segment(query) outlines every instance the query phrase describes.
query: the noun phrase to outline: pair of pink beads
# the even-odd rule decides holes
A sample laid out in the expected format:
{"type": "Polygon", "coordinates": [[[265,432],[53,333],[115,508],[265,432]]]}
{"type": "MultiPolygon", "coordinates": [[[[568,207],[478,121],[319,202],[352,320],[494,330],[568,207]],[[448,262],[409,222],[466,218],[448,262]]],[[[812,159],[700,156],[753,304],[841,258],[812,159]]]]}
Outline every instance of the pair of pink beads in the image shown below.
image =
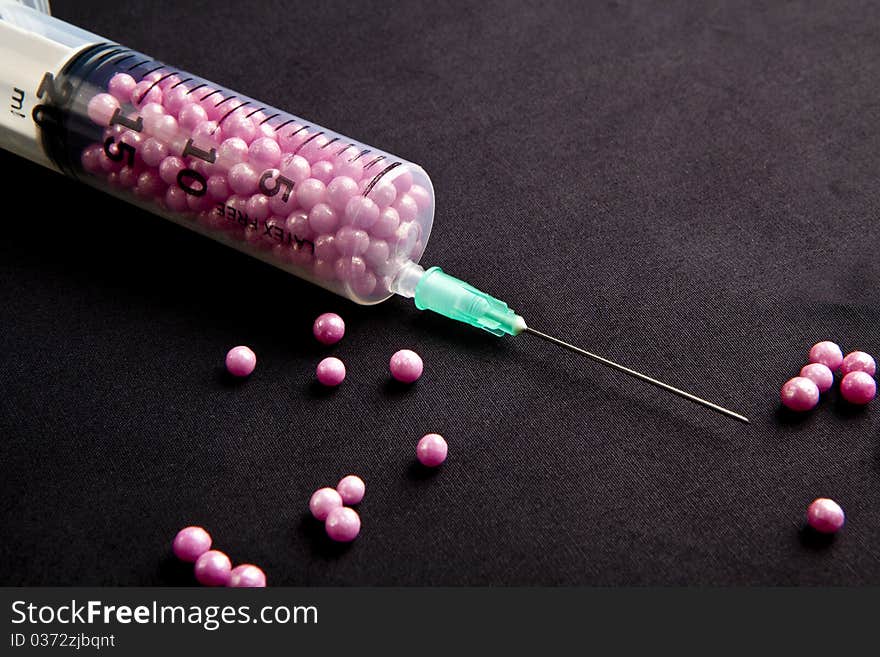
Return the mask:
{"type": "MultiPolygon", "coordinates": [[[[404,349],[393,354],[389,363],[389,369],[393,378],[403,383],[410,384],[418,380],[423,372],[423,361],[417,353],[411,350],[404,349]]],[[[316,369],[316,377],[321,384],[331,387],[341,384],[346,374],[346,369],[343,361],[336,357],[326,357],[320,361],[316,369]]]]}
{"type": "MultiPolygon", "coordinates": [[[[316,318],[313,324],[313,336],[324,345],[330,345],[338,343],[345,335],[345,322],[337,313],[323,313],[316,318]]],[[[344,381],[346,374],[346,369],[343,361],[336,357],[328,357],[321,360],[316,369],[316,377],[323,386],[334,387],[339,385],[344,381]]]]}
{"type": "Polygon", "coordinates": [[[782,386],[780,393],[781,401],[786,407],[799,412],[813,409],[818,403],[820,394],[828,391],[833,385],[835,371],[839,368],[843,377],[840,386],[841,394],[845,400],[853,404],[864,405],[871,401],[876,395],[876,383],[873,378],[876,372],[875,360],[866,352],[854,351],[844,357],[841,349],[835,342],[823,341],[814,345],[809,352],[809,363],[801,369],[800,375],[789,380],[782,386]]]}
{"type": "Polygon", "coordinates": [[[820,533],[831,534],[835,533],[841,529],[845,523],[845,515],[843,509],[833,500],[826,498],[817,498],[808,507],[806,516],[809,526],[820,533]]]}
{"type": "Polygon", "coordinates": [[[362,479],[355,475],[349,475],[342,478],[335,489],[328,487],[319,489],[312,494],[309,503],[309,507],[312,514],[316,519],[324,523],[327,535],[333,540],[339,542],[351,542],[358,536],[361,526],[361,521],[357,512],[347,506],[359,504],[365,495],[365,485],[362,479]]]}
{"type": "Polygon", "coordinates": [[[195,564],[194,571],[197,581],[206,586],[219,586],[257,588],[266,587],[266,576],[260,568],[252,564],[242,564],[232,569],[231,561],[226,554],[218,550],[212,550],[212,537],[203,527],[189,526],[179,531],[175,537],[172,547],[174,554],[183,561],[195,564]]]}

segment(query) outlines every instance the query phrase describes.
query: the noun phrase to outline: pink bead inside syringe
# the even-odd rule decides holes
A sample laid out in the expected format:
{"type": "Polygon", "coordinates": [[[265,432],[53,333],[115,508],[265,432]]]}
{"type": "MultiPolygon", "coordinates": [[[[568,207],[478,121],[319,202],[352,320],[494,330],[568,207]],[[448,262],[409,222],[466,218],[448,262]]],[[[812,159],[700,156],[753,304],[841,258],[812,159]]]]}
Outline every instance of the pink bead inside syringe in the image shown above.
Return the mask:
{"type": "Polygon", "coordinates": [[[52,156],[68,163],[62,167],[87,182],[360,303],[376,303],[390,296],[395,275],[406,262],[420,260],[433,222],[434,200],[430,179],[421,167],[353,140],[119,46],[97,46],[65,74],[75,89],[66,106],[64,152],[52,156]]]}

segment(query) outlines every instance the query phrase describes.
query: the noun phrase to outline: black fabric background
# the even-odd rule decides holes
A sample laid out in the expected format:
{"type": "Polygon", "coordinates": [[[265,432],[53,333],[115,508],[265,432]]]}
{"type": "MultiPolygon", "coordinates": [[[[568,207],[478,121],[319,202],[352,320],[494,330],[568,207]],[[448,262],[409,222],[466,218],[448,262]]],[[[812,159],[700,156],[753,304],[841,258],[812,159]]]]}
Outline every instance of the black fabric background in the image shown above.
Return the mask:
{"type": "Polygon", "coordinates": [[[403,298],[361,308],[158,218],[2,152],[5,189],[0,237],[0,346],[4,361],[0,402],[0,584],[188,585],[192,570],[170,558],[170,539],[184,524],[203,524],[236,562],[255,562],[275,585],[651,584],[880,584],[880,401],[855,412],[831,394],[815,412],[796,419],[779,411],[778,387],[804,364],[809,345],[826,337],[879,355],[880,63],[880,6],[872,2],[171,2],[55,2],[56,16],[423,165],[437,188],[437,215],[423,263],[436,264],[511,303],[531,324],[745,413],[753,424],[742,425],[528,337],[501,339],[417,310],[403,298]],[[367,480],[362,535],[349,547],[332,545],[306,513],[309,493],[353,471],[367,480]],[[845,507],[849,524],[831,541],[802,532],[805,507],[816,496],[831,496],[845,507]],[[410,389],[389,384],[387,359],[403,346],[423,354],[426,374],[410,389]],[[414,442],[429,430],[447,436],[451,457],[439,471],[428,474],[414,465],[414,442]],[[310,322],[323,311],[338,311],[348,323],[345,341],[327,350],[311,339],[310,322]],[[242,342],[256,349],[259,369],[243,384],[223,376],[225,350],[242,342]],[[350,375],[337,392],[325,393],[313,384],[313,366],[327,352],[345,359],[350,375]]]}

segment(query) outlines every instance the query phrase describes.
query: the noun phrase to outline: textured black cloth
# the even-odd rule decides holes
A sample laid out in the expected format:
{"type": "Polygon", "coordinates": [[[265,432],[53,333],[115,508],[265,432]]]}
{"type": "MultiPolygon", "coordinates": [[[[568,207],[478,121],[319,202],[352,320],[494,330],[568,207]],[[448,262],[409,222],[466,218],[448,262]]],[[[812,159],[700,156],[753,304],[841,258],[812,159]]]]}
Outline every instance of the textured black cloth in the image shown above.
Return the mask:
{"type": "Polygon", "coordinates": [[[225,2],[55,2],[58,17],[425,166],[437,190],[435,227],[423,259],[505,300],[533,325],[748,415],[747,427],[528,336],[502,339],[416,309],[403,298],[362,308],[168,222],[3,152],[4,229],[0,234],[0,346],[4,360],[0,420],[0,584],[190,585],[191,569],[170,557],[170,539],[185,524],[203,524],[235,562],[257,562],[275,585],[653,584],[880,584],[880,401],[853,411],[832,391],[814,412],[797,418],[778,410],[778,387],[805,363],[808,347],[822,338],[879,355],[880,6],[873,2],[225,2]],[[352,471],[366,478],[362,535],[350,546],[332,545],[306,510],[310,493],[352,471]],[[805,508],[818,495],[836,498],[848,513],[848,526],[830,541],[803,531],[805,508]],[[411,388],[389,383],[387,359],[404,346],[422,353],[426,374],[411,388]],[[430,430],[448,437],[450,460],[434,473],[415,466],[414,443],[430,430]],[[239,384],[224,376],[223,355],[234,344],[250,344],[260,359],[254,376],[239,384]],[[348,323],[344,342],[324,349],[310,336],[311,321],[324,311],[338,311],[348,323]],[[330,352],[347,362],[348,379],[328,393],[313,383],[315,363],[330,352]]]}

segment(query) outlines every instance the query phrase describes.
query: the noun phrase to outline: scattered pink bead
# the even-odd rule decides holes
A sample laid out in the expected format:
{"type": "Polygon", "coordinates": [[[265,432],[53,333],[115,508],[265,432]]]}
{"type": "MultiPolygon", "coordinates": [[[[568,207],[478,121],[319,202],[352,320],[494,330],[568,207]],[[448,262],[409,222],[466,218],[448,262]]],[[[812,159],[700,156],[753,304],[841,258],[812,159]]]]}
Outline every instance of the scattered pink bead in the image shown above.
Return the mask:
{"type": "Polygon", "coordinates": [[[873,377],[876,373],[876,364],[874,358],[866,352],[858,351],[854,351],[846,355],[842,362],[841,369],[841,374],[845,376],[851,372],[856,371],[862,371],[873,377]]]}
{"type": "Polygon", "coordinates": [[[865,372],[856,370],[849,373],[844,376],[840,385],[840,392],[844,399],[852,404],[863,405],[868,403],[875,398],[877,390],[875,381],[873,377],[865,372]]]}
{"type": "Polygon", "coordinates": [[[417,444],[416,453],[418,459],[425,467],[436,467],[442,464],[446,459],[448,451],[448,446],[446,440],[440,435],[433,432],[422,437],[417,444]]]}
{"type": "Polygon", "coordinates": [[[254,352],[246,346],[238,346],[231,349],[227,354],[225,362],[228,372],[232,375],[238,377],[244,377],[248,376],[254,371],[256,364],[256,356],[254,352]]]}
{"type": "Polygon", "coordinates": [[[228,556],[223,552],[216,550],[210,550],[202,554],[196,561],[194,569],[195,576],[198,582],[206,586],[226,586],[229,581],[231,573],[231,562],[228,556]]]}
{"type": "Polygon", "coordinates": [[[330,387],[338,386],[344,380],[346,373],[344,364],[340,359],[333,357],[328,357],[321,360],[316,369],[316,375],[319,382],[323,385],[330,387]]]}
{"type": "Polygon", "coordinates": [[[193,563],[197,561],[202,555],[210,550],[212,543],[212,539],[210,535],[204,528],[197,526],[188,526],[178,532],[174,539],[172,548],[176,557],[183,561],[193,563]]]}
{"type": "Polygon", "coordinates": [[[339,542],[351,542],[358,536],[361,526],[360,516],[353,509],[346,507],[337,507],[332,510],[327,517],[325,523],[325,529],[329,537],[333,540],[339,542]]]}
{"type": "Polygon", "coordinates": [[[345,505],[355,505],[361,502],[365,494],[365,483],[361,478],[355,475],[349,475],[342,478],[339,482],[336,489],[345,505]]]}
{"type": "Polygon", "coordinates": [[[419,379],[423,371],[423,362],[420,356],[412,350],[404,349],[398,351],[392,355],[389,364],[389,368],[392,376],[397,380],[403,383],[412,383],[419,379]]]}
{"type": "Polygon", "coordinates": [[[262,588],[266,587],[266,577],[264,572],[257,566],[250,564],[243,564],[235,567],[231,572],[228,583],[228,587],[245,588],[262,588]]]}
{"type": "Polygon", "coordinates": [[[316,318],[313,325],[313,333],[316,339],[323,344],[328,345],[334,344],[338,342],[343,338],[345,331],[345,325],[344,321],[338,314],[332,313],[323,313],[316,318]]]}
{"type": "Polygon", "coordinates": [[[315,491],[312,495],[309,502],[309,508],[314,518],[320,521],[325,521],[331,511],[343,505],[343,501],[341,495],[335,490],[329,487],[325,487],[315,491]]]}
{"type": "Polygon", "coordinates": [[[827,392],[833,385],[834,376],[831,370],[826,366],[820,363],[810,363],[802,368],[800,372],[800,376],[812,380],[818,388],[820,393],[827,392]]]}
{"type": "Polygon", "coordinates": [[[843,359],[843,355],[841,349],[836,343],[829,341],[823,341],[816,344],[810,349],[809,356],[810,363],[820,363],[825,365],[834,372],[841,366],[843,359]]]}
{"type": "Polygon", "coordinates": [[[780,396],[782,404],[791,410],[801,412],[809,410],[813,408],[818,404],[819,398],[819,389],[816,383],[805,377],[798,376],[787,381],[781,388],[780,396]]]}
{"type": "Polygon", "coordinates": [[[843,509],[833,500],[826,498],[818,498],[811,503],[807,510],[807,522],[813,529],[819,532],[829,534],[835,533],[843,527],[845,522],[845,515],[843,509]]]}

